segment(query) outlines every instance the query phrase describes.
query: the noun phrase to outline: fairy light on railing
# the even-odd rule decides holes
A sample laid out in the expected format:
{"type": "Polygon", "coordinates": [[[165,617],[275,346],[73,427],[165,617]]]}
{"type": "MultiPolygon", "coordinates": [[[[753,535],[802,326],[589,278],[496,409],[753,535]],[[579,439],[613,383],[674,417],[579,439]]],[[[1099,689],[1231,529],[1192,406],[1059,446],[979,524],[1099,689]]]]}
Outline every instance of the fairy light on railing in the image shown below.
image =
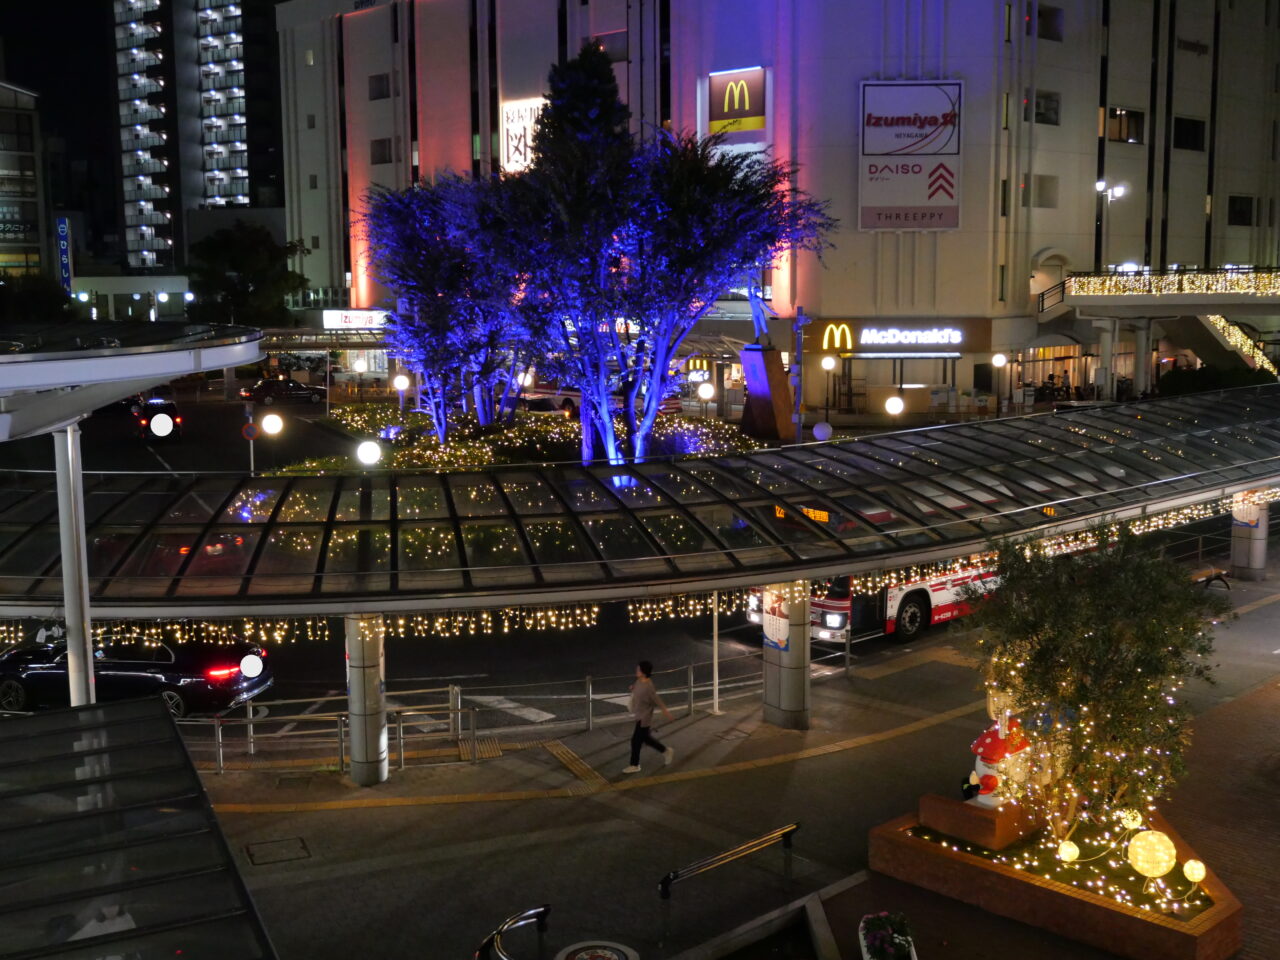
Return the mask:
{"type": "Polygon", "coordinates": [[[1257,296],[1280,296],[1280,270],[1272,269],[1255,270],[1225,269],[1224,270],[1157,273],[1130,272],[1102,274],[1077,274],[1066,279],[1064,291],[1067,296],[1116,296],[1194,294],[1223,294],[1257,296]]]}
{"type": "Polygon", "coordinates": [[[1229,343],[1233,348],[1244,354],[1253,361],[1255,367],[1265,370],[1273,375],[1277,375],[1277,370],[1273,363],[1269,360],[1255,342],[1237,325],[1229,321],[1225,317],[1218,315],[1208,315],[1207,319],[1229,343]]]}

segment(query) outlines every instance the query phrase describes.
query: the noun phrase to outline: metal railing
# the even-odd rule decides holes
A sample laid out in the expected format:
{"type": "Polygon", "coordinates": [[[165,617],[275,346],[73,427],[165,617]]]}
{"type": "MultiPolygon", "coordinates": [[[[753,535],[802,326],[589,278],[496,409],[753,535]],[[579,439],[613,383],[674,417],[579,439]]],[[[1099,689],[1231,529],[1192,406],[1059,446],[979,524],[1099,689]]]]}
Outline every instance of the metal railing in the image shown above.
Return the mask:
{"type": "Polygon", "coordinates": [[[1066,281],[1065,280],[1041,292],[1038,296],[1038,311],[1042,313],[1049,309],[1062,303],[1065,298],[1066,281]]]}
{"type": "Polygon", "coordinates": [[[550,911],[550,906],[545,904],[508,917],[491,933],[484,940],[474,954],[474,960],[515,960],[505,949],[502,940],[504,934],[521,927],[535,922],[538,934],[538,952],[540,957],[544,955],[544,937],[547,927],[547,917],[550,911]]]}
{"type": "Polygon", "coordinates": [[[676,870],[672,870],[660,879],[659,888],[662,910],[662,933],[660,946],[667,941],[670,929],[670,911],[671,889],[675,884],[718,868],[781,842],[784,850],[784,889],[790,890],[793,870],[792,836],[800,827],[800,822],[793,822],[719,853],[703,858],[676,870]]]}

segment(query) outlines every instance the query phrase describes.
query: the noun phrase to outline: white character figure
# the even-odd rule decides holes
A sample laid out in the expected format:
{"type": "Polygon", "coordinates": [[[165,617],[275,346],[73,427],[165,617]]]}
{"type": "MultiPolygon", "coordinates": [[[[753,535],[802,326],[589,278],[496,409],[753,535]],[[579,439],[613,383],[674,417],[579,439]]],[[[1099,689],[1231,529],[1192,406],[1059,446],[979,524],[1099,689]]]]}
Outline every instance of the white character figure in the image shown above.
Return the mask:
{"type": "Polygon", "coordinates": [[[976,757],[965,796],[976,805],[993,809],[1018,795],[1026,779],[1029,742],[1023,733],[1020,720],[1009,716],[1004,722],[993,723],[970,747],[976,757]]]}

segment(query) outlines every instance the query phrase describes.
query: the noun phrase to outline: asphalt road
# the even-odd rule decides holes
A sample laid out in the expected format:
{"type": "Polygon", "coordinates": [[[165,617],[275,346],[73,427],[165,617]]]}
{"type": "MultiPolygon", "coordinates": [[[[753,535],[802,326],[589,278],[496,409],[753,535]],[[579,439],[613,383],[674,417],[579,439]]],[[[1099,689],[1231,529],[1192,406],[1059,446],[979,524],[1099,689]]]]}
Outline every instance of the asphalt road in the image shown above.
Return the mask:
{"type": "MultiPolygon", "coordinates": [[[[243,402],[182,397],[177,401],[183,421],[182,438],[146,442],[136,435],[133,418],[126,412],[94,415],[81,422],[81,444],[85,471],[157,471],[184,472],[249,471],[249,445],[240,432],[246,421],[243,402]]],[[[283,431],[274,438],[262,436],[255,442],[256,465],[259,471],[309,458],[352,453],[353,444],[348,438],[314,423],[323,416],[323,404],[276,404],[269,408],[257,406],[257,420],[269,411],[281,414],[285,423],[283,431]]],[[[0,450],[0,466],[17,469],[52,470],[54,466],[52,441],[47,435],[6,443],[0,450]]]]}

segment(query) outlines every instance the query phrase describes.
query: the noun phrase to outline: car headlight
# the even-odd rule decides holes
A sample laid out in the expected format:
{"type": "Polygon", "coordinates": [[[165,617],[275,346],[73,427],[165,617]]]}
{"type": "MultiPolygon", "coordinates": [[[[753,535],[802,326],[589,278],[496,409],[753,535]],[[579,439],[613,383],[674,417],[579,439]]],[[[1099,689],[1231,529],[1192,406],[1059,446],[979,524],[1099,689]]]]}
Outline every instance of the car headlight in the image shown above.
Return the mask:
{"type": "Polygon", "coordinates": [[[844,625],[844,614],[837,614],[829,613],[824,615],[824,623],[826,627],[833,629],[841,629],[844,625]]]}

